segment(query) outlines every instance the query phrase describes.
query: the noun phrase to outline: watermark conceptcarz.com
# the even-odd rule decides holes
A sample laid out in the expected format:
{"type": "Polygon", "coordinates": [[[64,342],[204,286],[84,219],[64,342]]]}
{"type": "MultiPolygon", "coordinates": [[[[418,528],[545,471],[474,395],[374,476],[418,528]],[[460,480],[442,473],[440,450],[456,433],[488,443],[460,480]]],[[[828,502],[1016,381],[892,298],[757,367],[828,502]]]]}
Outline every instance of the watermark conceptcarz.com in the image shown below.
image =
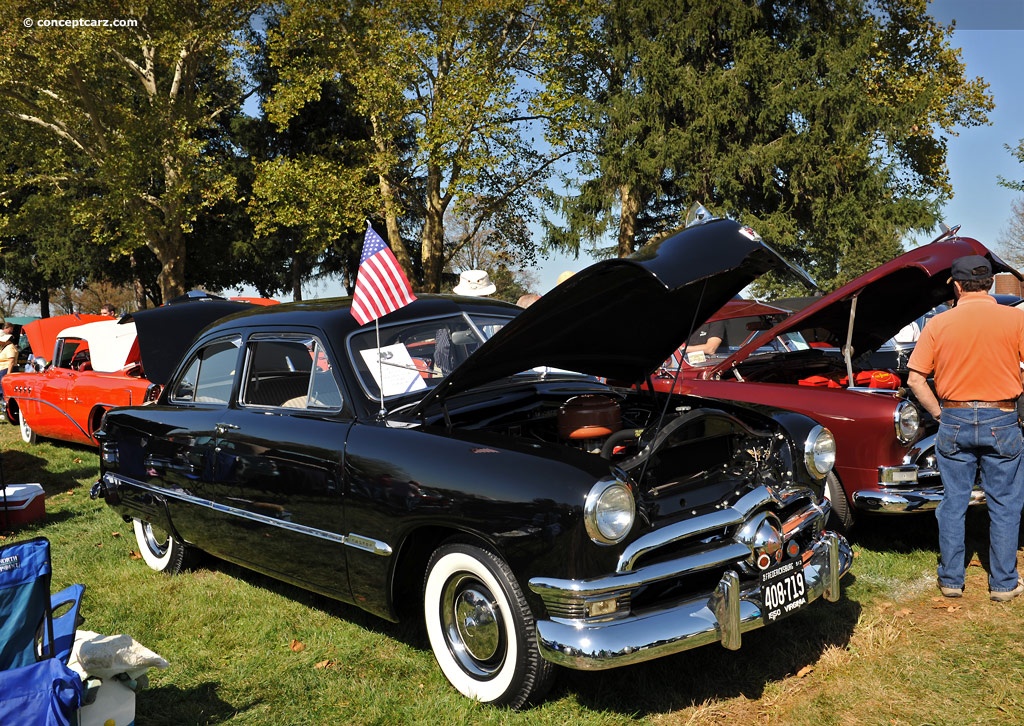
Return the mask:
{"type": "Polygon", "coordinates": [[[39,28],[43,29],[56,28],[130,28],[137,27],[139,23],[138,19],[130,18],[100,19],[90,18],[26,18],[21,22],[25,28],[39,28]]]}

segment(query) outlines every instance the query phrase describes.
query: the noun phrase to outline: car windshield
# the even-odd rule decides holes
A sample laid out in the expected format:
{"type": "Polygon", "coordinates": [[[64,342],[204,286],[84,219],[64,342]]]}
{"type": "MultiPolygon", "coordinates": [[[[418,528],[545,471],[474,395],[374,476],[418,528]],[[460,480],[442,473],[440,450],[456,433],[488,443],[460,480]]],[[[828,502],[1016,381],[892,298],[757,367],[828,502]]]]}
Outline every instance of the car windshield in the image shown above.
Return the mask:
{"type": "Polygon", "coordinates": [[[421,392],[433,387],[512,318],[508,317],[463,314],[445,317],[411,321],[381,326],[378,333],[373,325],[352,335],[349,340],[349,355],[352,366],[366,395],[372,399],[380,398],[382,388],[385,399],[421,392]]]}

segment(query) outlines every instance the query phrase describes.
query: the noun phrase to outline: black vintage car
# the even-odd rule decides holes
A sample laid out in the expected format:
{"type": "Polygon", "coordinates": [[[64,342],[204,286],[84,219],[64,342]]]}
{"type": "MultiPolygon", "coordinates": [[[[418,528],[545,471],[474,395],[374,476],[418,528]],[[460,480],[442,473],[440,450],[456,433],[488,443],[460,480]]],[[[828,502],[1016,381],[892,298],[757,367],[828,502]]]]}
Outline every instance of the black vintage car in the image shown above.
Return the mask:
{"type": "Polygon", "coordinates": [[[177,573],[198,549],[390,618],[423,617],[433,652],[450,683],[472,699],[518,707],[545,694],[556,666],[597,670],[630,664],[715,642],[738,649],[744,632],[764,626],[819,598],[835,601],[853,556],[843,537],[823,529],[828,509],[821,490],[835,456],[832,434],[803,415],[766,407],[609,386],[602,380],[643,381],[702,322],[760,273],[789,267],[755,233],[726,219],[683,230],[629,259],[601,261],[572,277],[527,310],[485,299],[425,295],[374,324],[357,326],[346,299],[280,305],[228,317],[202,332],[178,366],[156,405],[111,410],[100,432],[101,477],[92,491],[133,523],[143,557],[153,569],[177,573]]]}

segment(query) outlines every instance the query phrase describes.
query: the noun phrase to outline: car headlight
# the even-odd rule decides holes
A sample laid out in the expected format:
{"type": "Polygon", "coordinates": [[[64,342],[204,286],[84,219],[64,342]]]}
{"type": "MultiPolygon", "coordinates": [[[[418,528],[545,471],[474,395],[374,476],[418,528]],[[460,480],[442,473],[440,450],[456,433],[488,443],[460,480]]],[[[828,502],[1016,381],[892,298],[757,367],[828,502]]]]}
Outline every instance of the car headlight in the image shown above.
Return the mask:
{"type": "Polygon", "coordinates": [[[584,518],[587,531],[592,540],[599,544],[616,544],[627,536],[635,520],[635,502],[632,491],[628,484],[619,478],[611,477],[598,481],[588,493],[584,507],[584,518]]]}
{"type": "Polygon", "coordinates": [[[834,468],[836,449],[834,435],[825,427],[818,425],[810,430],[804,445],[804,462],[811,475],[819,479],[823,478],[834,468]]]}
{"type": "Polygon", "coordinates": [[[899,441],[904,444],[912,442],[916,437],[920,428],[920,413],[917,407],[909,401],[903,400],[897,406],[894,413],[894,418],[896,435],[899,441]]]}

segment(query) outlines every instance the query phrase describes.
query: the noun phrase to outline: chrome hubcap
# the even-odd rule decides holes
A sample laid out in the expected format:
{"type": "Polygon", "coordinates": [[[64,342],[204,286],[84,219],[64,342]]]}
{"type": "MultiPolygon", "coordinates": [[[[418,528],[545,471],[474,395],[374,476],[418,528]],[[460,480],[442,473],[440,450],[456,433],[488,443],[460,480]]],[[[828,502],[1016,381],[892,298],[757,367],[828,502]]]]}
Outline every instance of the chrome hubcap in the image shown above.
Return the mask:
{"type": "Polygon", "coordinates": [[[160,537],[154,530],[150,523],[145,523],[143,527],[145,536],[146,544],[148,548],[153,554],[161,557],[167,553],[167,544],[168,538],[165,536],[160,537]]]}
{"type": "Polygon", "coordinates": [[[446,585],[441,605],[442,623],[449,647],[456,660],[467,673],[479,677],[491,677],[500,669],[504,656],[505,649],[502,613],[489,589],[474,577],[464,574],[453,577],[446,585]]]}

